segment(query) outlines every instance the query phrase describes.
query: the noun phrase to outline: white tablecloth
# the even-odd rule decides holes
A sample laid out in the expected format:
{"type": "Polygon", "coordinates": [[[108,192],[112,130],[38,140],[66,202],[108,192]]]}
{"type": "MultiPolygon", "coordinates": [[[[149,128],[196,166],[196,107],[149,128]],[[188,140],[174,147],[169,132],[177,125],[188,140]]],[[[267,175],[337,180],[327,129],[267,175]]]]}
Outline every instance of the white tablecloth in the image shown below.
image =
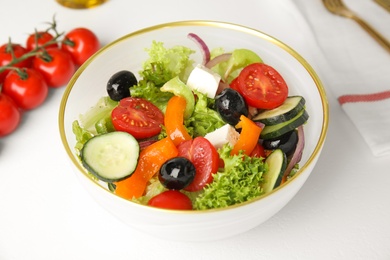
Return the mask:
{"type": "MultiPolygon", "coordinates": [[[[0,139],[0,260],[50,259],[247,259],[390,259],[390,188],[389,156],[374,158],[360,134],[340,107],[332,93],[328,93],[331,113],[328,137],[321,158],[307,182],[291,202],[269,221],[246,233],[226,240],[204,243],[188,243],[172,242],[154,238],[131,229],[101,208],[97,204],[83,188],[72,171],[61,144],[57,124],[58,109],[64,88],[51,90],[48,98],[44,105],[24,115],[22,123],[18,130],[10,136],[0,139]]],[[[285,0],[254,0],[234,1],[230,0],[164,1],[141,1],[111,0],[102,6],[91,10],[72,10],[61,7],[53,0],[1,0],[0,5],[0,42],[7,42],[10,35],[15,42],[25,42],[26,36],[37,28],[46,28],[45,22],[50,21],[55,13],[60,31],[66,31],[76,27],[85,26],[94,31],[105,44],[137,29],[160,23],[181,20],[203,19],[233,22],[258,29],[274,36],[294,48],[311,63],[321,76],[320,63],[316,62],[317,43],[310,35],[309,27],[292,2],[285,0]]]]}

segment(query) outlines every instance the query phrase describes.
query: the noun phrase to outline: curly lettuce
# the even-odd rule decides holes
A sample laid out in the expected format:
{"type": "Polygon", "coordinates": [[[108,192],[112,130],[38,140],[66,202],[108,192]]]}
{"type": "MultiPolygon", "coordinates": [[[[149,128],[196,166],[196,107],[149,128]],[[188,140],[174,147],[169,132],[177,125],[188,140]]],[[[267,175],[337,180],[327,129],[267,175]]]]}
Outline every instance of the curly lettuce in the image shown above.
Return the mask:
{"type": "Polygon", "coordinates": [[[220,156],[224,162],[224,168],[216,173],[213,178],[213,181],[205,187],[203,192],[195,200],[194,205],[194,209],[201,210],[216,208],[221,208],[237,204],[251,200],[265,193],[261,187],[263,180],[263,174],[267,171],[268,167],[263,158],[250,157],[242,153],[238,155],[230,155],[232,147],[226,144],[219,151],[220,156]]]}
{"type": "Polygon", "coordinates": [[[194,110],[190,118],[186,119],[184,123],[187,129],[193,137],[201,136],[205,136],[206,134],[211,132],[221,127],[226,124],[220,116],[218,112],[213,109],[215,100],[206,96],[206,95],[194,90],[197,97],[196,104],[195,102],[194,110]]]}
{"type": "Polygon", "coordinates": [[[166,109],[166,108],[168,101],[173,95],[172,93],[168,92],[164,92],[160,90],[160,87],[157,87],[153,82],[144,80],[141,80],[137,85],[130,88],[130,92],[132,97],[135,97],[142,98],[149,101],[159,108],[164,114],[166,109]]]}
{"type": "Polygon", "coordinates": [[[196,52],[184,46],[175,46],[171,48],[166,48],[162,42],[153,41],[151,47],[145,50],[148,52],[149,58],[143,63],[143,69],[139,73],[141,79],[137,85],[130,88],[131,96],[136,97],[143,98],[155,104],[161,111],[165,112],[166,106],[168,101],[173,95],[172,93],[159,90],[165,83],[174,78],[177,77],[185,83],[194,66],[194,62],[190,57],[190,55],[196,52]]]}
{"type": "Polygon", "coordinates": [[[189,74],[192,71],[194,62],[190,57],[191,54],[195,53],[195,51],[191,49],[184,46],[175,46],[171,48],[165,48],[164,43],[162,42],[153,41],[150,49],[145,50],[149,53],[149,58],[144,62],[142,71],[140,71],[140,75],[144,80],[152,82],[158,87],[161,87],[164,83],[177,76],[183,81],[186,82],[189,74]]]}

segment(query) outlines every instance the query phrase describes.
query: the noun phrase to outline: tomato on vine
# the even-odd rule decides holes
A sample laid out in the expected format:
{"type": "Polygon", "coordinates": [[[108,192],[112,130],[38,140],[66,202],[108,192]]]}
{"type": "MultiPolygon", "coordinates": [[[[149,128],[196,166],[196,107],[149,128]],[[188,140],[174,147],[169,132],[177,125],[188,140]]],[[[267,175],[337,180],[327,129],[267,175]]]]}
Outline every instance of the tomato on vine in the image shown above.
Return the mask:
{"type": "Polygon", "coordinates": [[[13,99],[18,107],[24,110],[30,110],[35,108],[41,105],[46,99],[48,92],[48,87],[42,75],[38,72],[32,69],[28,68],[23,69],[10,71],[6,77],[3,84],[3,92],[13,99]]]}
{"type": "MultiPolygon", "coordinates": [[[[26,41],[26,47],[27,51],[31,51],[38,47],[40,47],[46,44],[54,39],[54,36],[48,32],[46,31],[39,31],[41,32],[36,32],[32,34],[29,35],[26,41]]],[[[58,47],[58,43],[54,42],[53,43],[46,46],[45,47],[45,48],[58,47]]]]}
{"type": "MultiPolygon", "coordinates": [[[[1,46],[0,47],[0,67],[6,66],[7,65],[15,58],[19,58],[28,52],[24,47],[19,44],[8,43],[1,46]]],[[[20,61],[15,64],[11,65],[14,67],[18,67],[20,68],[25,67],[29,67],[31,62],[31,59],[26,59],[21,61],[20,61]]],[[[0,84],[4,79],[9,71],[8,69],[3,71],[0,70],[0,84]]]]}
{"type": "Polygon", "coordinates": [[[29,34],[26,40],[24,48],[21,44],[13,43],[11,40],[7,43],[0,46],[0,137],[8,134],[14,131],[19,124],[21,116],[22,110],[31,110],[41,105],[47,98],[49,87],[56,88],[66,85],[76,70],[76,66],[80,65],[100,48],[99,40],[93,32],[85,28],[78,28],[71,31],[66,34],[58,32],[56,22],[53,18],[53,21],[47,29],[29,34]]]}
{"type": "Polygon", "coordinates": [[[0,137],[6,136],[7,135],[13,132],[18,126],[20,122],[21,116],[21,114],[18,108],[13,100],[5,94],[0,92],[0,137]]]}
{"type": "Polygon", "coordinates": [[[41,55],[35,56],[32,63],[32,67],[43,75],[44,78],[49,87],[57,88],[66,85],[74,73],[75,71],[75,66],[69,54],[59,49],[55,48],[48,49],[41,55]]]}
{"type": "Polygon", "coordinates": [[[100,49],[100,43],[97,37],[91,30],[84,28],[77,28],[72,30],[66,34],[62,43],[61,49],[67,52],[71,55],[74,62],[77,66],[81,65],[91,56],[100,49]]]}

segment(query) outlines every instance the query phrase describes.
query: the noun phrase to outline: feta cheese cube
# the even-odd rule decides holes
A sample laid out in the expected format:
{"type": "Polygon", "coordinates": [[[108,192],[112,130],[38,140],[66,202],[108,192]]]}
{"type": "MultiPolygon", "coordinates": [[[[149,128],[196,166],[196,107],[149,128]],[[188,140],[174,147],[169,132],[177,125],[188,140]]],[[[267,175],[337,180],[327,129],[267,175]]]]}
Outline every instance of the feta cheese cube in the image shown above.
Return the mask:
{"type": "Polygon", "coordinates": [[[235,129],[234,127],[228,124],[225,125],[217,129],[216,130],[205,135],[205,138],[211,142],[217,149],[221,148],[224,144],[228,143],[232,146],[234,146],[238,140],[239,138],[239,134],[235,129]]]}
{"type": "Polygon", "coordinates": [[[188,86],[192,89],[196,90],[206,95],[210,98],[214,98],[216,94],[221,78],[219,74],[216,73],[210,69],[200,64],[198,64],[191,72],[187,81],[187,86],[188,86]]]}

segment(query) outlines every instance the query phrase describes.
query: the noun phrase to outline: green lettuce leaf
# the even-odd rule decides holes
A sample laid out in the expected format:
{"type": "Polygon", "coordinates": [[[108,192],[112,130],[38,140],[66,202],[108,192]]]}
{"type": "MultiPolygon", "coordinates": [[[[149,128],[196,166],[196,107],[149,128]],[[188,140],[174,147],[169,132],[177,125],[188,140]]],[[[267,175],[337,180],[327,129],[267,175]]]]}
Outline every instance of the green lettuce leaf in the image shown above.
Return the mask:
{"type": "Polygon", "coordinates": [[[197,97],[197,100],[195,104],[194,110],[191,117],[185,120],[184,123],[186,127],[190,134],[194,137],[203,136],[221,127],[226,124],[222,119],[216,110],[213,109],[215,101],[214,99],[210,98],[198,91],[194,91],[197,97]]]}
{"type": "MultiPolygon", "coordinates": [[[[231,56],[228,61],[222,62],[213,67],[212,70],[220,75],[223,81],[230,83],[233,79],[237,77],[243,68],[250,64],[255,63],[263,63],[262,59],[254,52],[248,49],[236,49],[231,52],[231,56]]],[[[211,51],[211,59],[226,52],[221,48],[217,48],[211,51]]]]}
{"type": "Polygon", "coordinates": [[[248,201],[264,194],[261,185],[263,181],[263,173],[267,171],[268,167],[264,162],[262,158],[250,157],[242,153],[238,155],[231,156],[230,152],[232,148],[226,143],[219,151],[220,156],[224,162],[224,168],[215,174],[212,182],[205,187],[203,192],[195,199],[194,206],[195,209],[200,210],[225,207],[248,201]]]}
{"type": "Polygon", "coordinates": [[[80,125],[78,121],[76,119],[72,124],[72,131],[74,134],[76,138],[76,143],[75,148],[79,156],[81,150],[86,142],[94,136],[94,134],[86,130],[82,127],[80,125]]]}
{"type": "Polygon", "coordinates": [[[80,115],[79,118],[80,118],[79,122],[82,127],[95,135],[97,134],[97,130],[95,129],[96,125],[100,120],[105,119],[110,116],[111,112],[118,104],[118,102],[111,99],[107,96],[103,96],[105,97],[100,98],[94,106],[89,109],[86,113],[80,115]]]}
{"type": "Polygon", "coordinates": [[[130,92],[132,97],[136,97],[145,99],[156,105],[164,114],[165,112],[168,100],[173,96],[173,94],[169,92],[164,92],[160,90],[160,87],[157,87],[153,82],[144,80],[140,80],[142,81],[139,81],[138,85],[130,88],[130,92]]]}
{"type": "Polygon", "coordinates": [[[191,54],[196,52],[184,46],[175,46],[171,48],[165,48],[163,42],[153,41],[151,48],[146,50],[148,52],[149,56],[148,60],[145,61],[143,65],[143,71],[140,71],[140,75],[144,80],[152,82],[158,87],[161,87],[164,83],[177,76],[184,82],[186,82],[190,72],[192,71],[194,61],[189,58],[191,54]]]}
{"type": "Polygon", "coordinates": [[[195,99],[192,91],[185,83],[180,80],[178,76],[176,76],[164,84],[160,89],[161,91],[166,92],[170,92],[178,96],[185,98],[186,102],[186,107],[184,113],[184,118],[188,119],[192,114],[194,109],[195,99]]]}

